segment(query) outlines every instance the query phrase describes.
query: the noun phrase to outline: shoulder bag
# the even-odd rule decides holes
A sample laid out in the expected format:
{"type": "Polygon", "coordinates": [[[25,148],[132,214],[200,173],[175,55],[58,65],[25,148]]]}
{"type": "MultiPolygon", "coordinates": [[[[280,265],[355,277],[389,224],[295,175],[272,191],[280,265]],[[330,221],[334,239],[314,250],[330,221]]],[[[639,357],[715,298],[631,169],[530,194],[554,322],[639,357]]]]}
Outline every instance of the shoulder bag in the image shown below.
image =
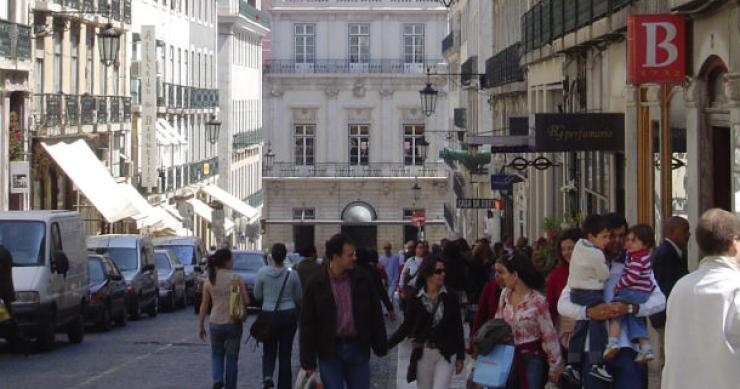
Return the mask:
{"type": "Polygon", "coordinates": [[[285,288],[290,274],[290,270],[288,270],[281,287],[274,310],[270,312],[261,311],[255,321],[250,328],[250,334],[256,341],[264,343],[269,342],[272,338],[272,325],[271,314],[278,311],[285,288]]]}
{"type": "Polygon", "coordinates": [[[230,316],[234,321],[239,322],[243,322],[246,318],[247,312],[242,296],[237,276],[235,274],[232,280],[232,284],[229,296],[229,312],[230,316]]]}

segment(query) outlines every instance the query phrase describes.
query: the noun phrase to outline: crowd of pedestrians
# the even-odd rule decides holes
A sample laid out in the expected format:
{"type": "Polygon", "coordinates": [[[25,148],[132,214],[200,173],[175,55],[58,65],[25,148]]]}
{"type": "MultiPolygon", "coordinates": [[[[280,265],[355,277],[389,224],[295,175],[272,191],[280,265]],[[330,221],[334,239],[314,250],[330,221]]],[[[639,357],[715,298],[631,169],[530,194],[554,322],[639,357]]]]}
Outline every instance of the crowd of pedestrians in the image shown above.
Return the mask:
{"type": "MultiPolygon", "coordinates": [[[[397,253],[389,242],[382,243],[382,253],[356,246],[348,237],[339,233],[327,241],[322,262],[313,246],[301,249],[305,259],[292,270],[283,265],[287,252],[284,244],[273,245],[271,266],[259,271],[254,292],[276,335],[263,345],[263,388],[272,388],[274,371],[278,360],[277,388],[290,388],[294,377],[290,365],[293,340],[298,329],[302,376],[318,376],[326,389],[365,389],[370,387],[370,353],[381,356],[402,342],[408,342],[411,352],[406,379],[421,389],[449,389],[454,375],[462,373],[467,355],[476,358],[472,340],[485,323],[500,318],[510,329],[515,350],[508,388],[543,389],[548,382],[561,388],[646,388],[648,362],[662,372],[664,388],[692,388],[702,386],[725,388],[736,386],[740,330],[740,293],[740,222],[734,214],[712,209],[703,216],[696,231],[698,245],[706,256],[695,273],[688,276],[687,245],[690,235],[688,221],[678,217],[668,218],[663,225],[664,239],[656,247],[655,232],[649,225],[630,225],[618,214],[591,215],[578,227],[563,230],[532,248],[523,237],[514,246],[511,236],[493,244],[482,238],[471,246],[463,239],[445,240],[431,246],[427,241],[409,242],[397,253]],[[395,331],[387,335],[385,318],[396,320],[395,298],[399,300],[403,316],[395,331]],[[724,365],[725,371],[698,374],[724,365]],[[666,296],[672,296],[666,314],[666,296]],[[692,335],[705,328],[703,336],[692,335]]],[[[228,250],[218,250],[209,260],[209,275],[201,311],[201,337],[205,337],[204,319],[209,302],[214,387],[234,387],[242,325],[228,316],[228,294],[234,277],[229,270],[233,262],[228,250]]],[[[247,302],[244,282],[237,283],[247,302]]]]}

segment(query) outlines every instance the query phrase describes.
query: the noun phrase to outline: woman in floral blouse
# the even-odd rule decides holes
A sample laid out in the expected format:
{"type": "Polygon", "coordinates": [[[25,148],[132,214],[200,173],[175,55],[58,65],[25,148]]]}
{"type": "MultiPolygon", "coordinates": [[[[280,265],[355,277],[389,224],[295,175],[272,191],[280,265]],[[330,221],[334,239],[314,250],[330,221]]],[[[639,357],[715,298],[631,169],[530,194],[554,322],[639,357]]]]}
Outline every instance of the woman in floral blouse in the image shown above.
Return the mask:
{"type": "Polygon", "coordinates": [[[528,258],[519,254],[498,259],[495,265],[496,274],[505,287],[500,299],[496,318],[502,318],[511,326],[516,348],[515,357],[515,373],[519,383],[515,387],[525,389],[542,389],[545,385],[547,376],[551,382],[557,382],[563,367],[563,362],[558,337],[552,322],[545,297],[537,291],[544,285],[544,279],[528,258]]]}

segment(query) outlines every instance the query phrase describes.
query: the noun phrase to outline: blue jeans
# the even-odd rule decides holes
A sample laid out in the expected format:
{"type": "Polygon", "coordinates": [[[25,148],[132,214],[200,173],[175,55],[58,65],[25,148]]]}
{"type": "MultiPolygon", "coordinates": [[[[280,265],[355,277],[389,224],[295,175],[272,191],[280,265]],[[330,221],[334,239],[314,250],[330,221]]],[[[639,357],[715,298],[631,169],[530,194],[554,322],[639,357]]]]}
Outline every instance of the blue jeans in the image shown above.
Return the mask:
{"type": "Polygon", "coordinates": [[[227,324],[210,324],[210,329],[212,356],[212,376],[214,383],[220,382],[225,384],[225,389],[235,389],[238,375],[238,359],[243,328],[243,323],[231,323],[227,324]]]}
{"type": "Polygon", "coordinates": [[[591,364],[584,364],[582,372],[583,385],[587,389],[638,389],[643,387],[644,378],[646,373],[646,366],[639,364],[635,362],[636,352],[630,348],[621,348],[615,358],[605,366],[614,379],[612,384],[607,383],[589,374],[591,368],[591,364]]]}
{"type": "MultiPolygon", "coordinates": [[[[626,326],[627,336],[632,341],[639,339],[648,339],[648,332],[645,318],[638,318],[632,313],[619,317],[620,327],[626,326]]],[[[631,290],[629,289],[620,289],[613,299],[613,301],[637,305],[645,303],[649,299],[650,293],[631,290]]]]}
{"type": "Polygon", "coordinates": [[[546,382],[548,365],[544,355],[540,354],[535,354],[537,355],[524,356],[524,363],[526,371],[527,389],[540,389],[544,388],[546,382]]]}
{"type": "Polygon", "coordinates": [[[292,384],[291,357],[293,342],[297,328],[298,314],[296,309],[274,312],[265,312],[271,320],[273,337],[270,341],[263,344],[262,371],[264,380],[268,378],[272,379],[274,373],[277,357],[279,361],[278,389],[290,389],[292,384]]]}
{"type": "MultiPolygon", "coordinates": [[[[573,364],[582,362],[583,353],[586,348],[586,340],[587,336],[589,340],[589,349],[588,358],[589,362],[598,362],[601,358],[601,354],[606,346],[608,336],[604,321],[596,320],[577,320],[569,345],[568,363],[573,364]]],[[[603,290],[595,290],[573,289],[570,294],[571,300],[574,304],[591,307],[604,303],[603,290]]]]}
{"type": "Polygon", "coordinates": [[[370,378],[369,355],[365,355],[357,342],[347,342],[337,341],[336,348],[335,358],[330,360],[319,360],[319,369],[321,380],[325,389],[344,389],[346,384],[346,389],[369,389],[370,378]]]}

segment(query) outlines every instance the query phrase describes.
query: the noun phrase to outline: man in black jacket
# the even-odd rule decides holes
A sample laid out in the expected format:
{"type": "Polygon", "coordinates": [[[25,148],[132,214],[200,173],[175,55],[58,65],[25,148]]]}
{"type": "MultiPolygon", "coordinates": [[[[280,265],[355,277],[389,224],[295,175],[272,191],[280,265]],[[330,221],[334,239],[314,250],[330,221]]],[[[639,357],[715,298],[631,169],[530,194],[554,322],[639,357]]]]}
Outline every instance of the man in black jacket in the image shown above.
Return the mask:
{"type": "MultiPolygon", "coordinates": [[[[652,258],[654,275],[659,286],[667,300],[677,281],[688,273],[688,267],[686,253],[686,248],[690,235],[690,226],[686,219],[675,216],[664,221],[664,240],[654,253],[652,258]]],[[[652,335],[652,342],[656,352],[656,358],[649,368],[657,370],[658,374],[650,374],[651,379],[659,378],[665,362],[664,355],[664,327],[666,319],[666,312],[664,311],[651,316],[650,321],[655,331],[652,335]]],[[[660,382],[651,383],[651,387],[660,387],[660,382]]]]}
{"type": "Polygon", "coordinates": [[[344,235],[339,234],[332,237],[326,244],[325,258],[328,262],[322,269],[312,276],[305,287],[300,320],[300,360],[302,368],[311,376],[318,366],[324,388],[335,389],[348,389],[369,389],[370,377],[369,361],[371,348],[377,356],[384,356],[387,352],[386,330],[379,299],[375,286],[366,271],[355,267],[355,249],[351,240],[344,235]]]}

